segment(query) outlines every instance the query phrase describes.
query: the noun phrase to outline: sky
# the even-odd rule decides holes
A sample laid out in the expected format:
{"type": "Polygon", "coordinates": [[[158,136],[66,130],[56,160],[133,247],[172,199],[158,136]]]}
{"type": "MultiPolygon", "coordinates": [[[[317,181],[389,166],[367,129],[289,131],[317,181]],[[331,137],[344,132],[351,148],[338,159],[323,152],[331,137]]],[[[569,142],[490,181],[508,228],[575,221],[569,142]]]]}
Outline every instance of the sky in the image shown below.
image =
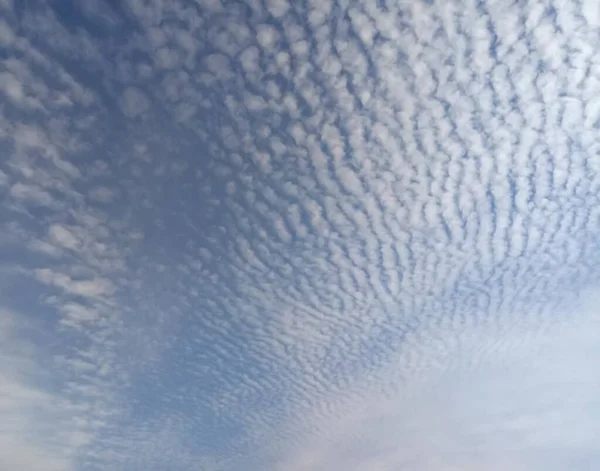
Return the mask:
{"type": "Polygon", "coordinates": [[[587,471],[600,469],[600,39],[600,10],[597,0],[0,0],[0,471],[333,471],[587,471]]]}

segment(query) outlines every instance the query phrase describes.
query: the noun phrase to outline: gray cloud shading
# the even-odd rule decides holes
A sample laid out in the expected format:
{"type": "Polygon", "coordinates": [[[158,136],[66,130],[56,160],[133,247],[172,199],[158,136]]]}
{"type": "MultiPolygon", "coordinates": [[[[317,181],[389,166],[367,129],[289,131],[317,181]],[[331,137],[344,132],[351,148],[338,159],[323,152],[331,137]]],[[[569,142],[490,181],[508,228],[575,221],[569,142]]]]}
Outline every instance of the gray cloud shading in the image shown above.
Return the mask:
{"type": "Polygon", "coordinates": [[[592,1],[470,1],[358,2],[251,0],[242,2],[130,1],[116,3],[97,1],[60,8],[52,3],[21,7],[1,2],[0,43],[7,52],[0,78],[2,160],[0,164],[1,221],[0,330],[1,413],[10,425],[0,429],[0,460],[13,469],[383,470],[592,469],[600,460],[600,405],[598,287],[600,192],[600,85],[599,16],[592,1]]]}

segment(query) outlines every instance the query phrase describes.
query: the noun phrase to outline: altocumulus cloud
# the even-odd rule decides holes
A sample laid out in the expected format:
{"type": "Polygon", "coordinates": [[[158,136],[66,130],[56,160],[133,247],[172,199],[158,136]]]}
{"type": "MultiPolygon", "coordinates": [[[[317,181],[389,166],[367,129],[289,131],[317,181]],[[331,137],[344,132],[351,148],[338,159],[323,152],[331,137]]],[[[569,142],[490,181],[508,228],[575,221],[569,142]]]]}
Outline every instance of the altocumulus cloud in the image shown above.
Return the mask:
{"type": "Polygon", "coordinates": [[[24,2],[0,1],[0,105],[0,469],[42,471],[117,470],[426,470],[431,471],[588,470],[600,467],[600,270],[600,11],[595,0],[418,0],[412,1],[160,0],[24,2]]]}

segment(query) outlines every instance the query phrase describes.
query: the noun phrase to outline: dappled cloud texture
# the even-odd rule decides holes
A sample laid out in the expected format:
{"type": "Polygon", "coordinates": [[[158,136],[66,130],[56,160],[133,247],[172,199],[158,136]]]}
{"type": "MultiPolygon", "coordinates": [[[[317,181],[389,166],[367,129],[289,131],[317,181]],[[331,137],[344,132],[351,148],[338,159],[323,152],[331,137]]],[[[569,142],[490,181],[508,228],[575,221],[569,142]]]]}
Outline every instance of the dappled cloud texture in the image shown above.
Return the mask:
{"type": "Polygon", "coordinates": [[[0,469],[42,471],[132,470],[269,471],[357,470],[472,471],[591,470],[600,467],[600,8],[595,0],[354,0],[161,0],[26,2],[2,0],[0,4],[0,402],[0,469]]]}

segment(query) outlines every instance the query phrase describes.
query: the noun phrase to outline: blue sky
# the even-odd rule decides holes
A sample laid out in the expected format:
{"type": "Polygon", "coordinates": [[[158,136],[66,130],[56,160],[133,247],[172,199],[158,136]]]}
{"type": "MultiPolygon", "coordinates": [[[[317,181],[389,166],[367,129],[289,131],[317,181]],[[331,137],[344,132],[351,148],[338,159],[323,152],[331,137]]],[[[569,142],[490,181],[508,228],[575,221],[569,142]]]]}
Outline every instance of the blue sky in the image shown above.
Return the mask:
{"type": "Polygon", "coordinates": [[[470,471],[592,470],[600,466],[600,40],[600,11],[595,0],[443,0],[417,1],[156,0],[24,2],[1,0],[0,11],[0,469],[42,471],[144,470],[255,471],[361,470],[470,471]]]}

